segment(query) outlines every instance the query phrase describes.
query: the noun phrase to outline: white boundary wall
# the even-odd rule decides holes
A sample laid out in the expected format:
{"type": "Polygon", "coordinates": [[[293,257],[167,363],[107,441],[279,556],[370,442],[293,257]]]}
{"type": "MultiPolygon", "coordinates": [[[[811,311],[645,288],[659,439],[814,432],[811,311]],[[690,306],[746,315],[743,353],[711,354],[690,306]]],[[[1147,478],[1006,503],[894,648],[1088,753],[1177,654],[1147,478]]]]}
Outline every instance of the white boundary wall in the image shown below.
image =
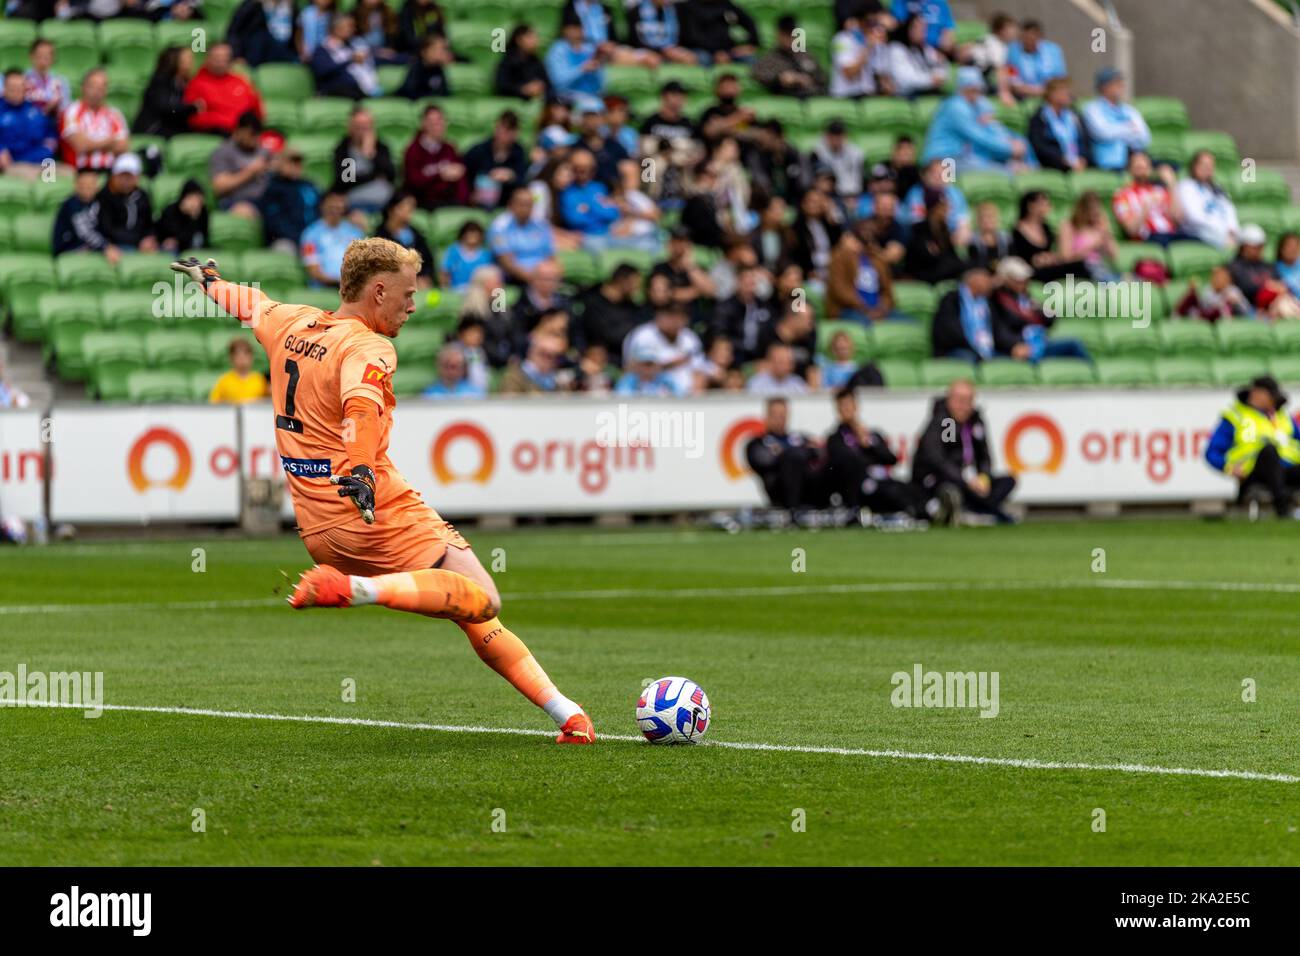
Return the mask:
{"type": "MultiPolygon", "coordinates": [[[[758,485],[744,467],[744,444],[757,428],[764,401],[753,396],[711,396],[690,400],[635,400],[568,398],[493,399],[475,402],[400,401],[390,451],[397,466],[435,508],[450,516],[682,511],[763,504],[758,485]],[[649,439],[649,447],[618,443],[649,439]]],[[[243,478],[281,475],[269,403],[236,407],[68,405],[50,411],[49,443],[42,442],[43,412],[0,412],[0,513],[29,518],[41,514],[47,483],[51,521],[131,523],[238,520],[243,478]]],[[[1225,390],[985,391],[978,399],[991,433],[995,469],[1019,475],[1016,499],[1027,504],[1146,503],[1232,498],[1235,484],[1206,466],[1203,449],[1231,395],[1225,390]]],[[[931,392],[860,393],[864,420],[884,432],[902,460],[897,476],[907,478],[915,438],[930,415],[931,392]]],[[[792,399],[791,428],[823,436],[834,421],[830,397],[820,395],[792,399]]]]}

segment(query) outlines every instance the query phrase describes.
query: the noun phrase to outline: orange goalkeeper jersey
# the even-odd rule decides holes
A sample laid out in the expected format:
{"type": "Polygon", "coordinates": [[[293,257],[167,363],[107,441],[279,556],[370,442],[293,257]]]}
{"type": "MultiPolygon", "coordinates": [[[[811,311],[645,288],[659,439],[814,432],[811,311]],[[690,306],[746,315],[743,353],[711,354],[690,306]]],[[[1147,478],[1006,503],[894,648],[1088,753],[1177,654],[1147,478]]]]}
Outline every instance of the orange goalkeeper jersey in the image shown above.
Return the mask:
{"type": "Polygon", "coordinates": [[[250,325],[270,359],[270,392],[274,407],[276,444],[291,494],[301,535],[354,522],[365,526],[351,498],[340,497],[329,476],[348,474],[355,464],[370,464],[376,476],[376,520],[372,532],[397,531],[429,516],[428,506],[393,465],[387,454],[395,400],[391,383],[397,360],[392,340],[372,331],[358,318],[341,317],[314,307],[276,302],[255,289],[219,281],[209,287],[209,294],[223,307],[250,325]],[[380,409],[381,434],[374,462],[350,462],[346,449],[344,404],[355,395],[372,399],[380,409]]]}

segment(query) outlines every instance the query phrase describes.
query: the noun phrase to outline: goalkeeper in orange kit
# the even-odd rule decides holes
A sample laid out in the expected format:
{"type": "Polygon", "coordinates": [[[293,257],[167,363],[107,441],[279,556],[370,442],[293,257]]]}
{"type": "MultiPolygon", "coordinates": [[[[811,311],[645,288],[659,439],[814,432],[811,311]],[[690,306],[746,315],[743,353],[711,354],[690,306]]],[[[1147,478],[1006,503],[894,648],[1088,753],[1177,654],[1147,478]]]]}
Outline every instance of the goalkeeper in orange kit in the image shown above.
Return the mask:
{"type": "Polygon", "coordinates": [[[500,600],[496,587],[466,540],[430,507],[395,468],[387,455],[395,400],[392,385],[397,360],[392,342],[413,311],[420,254],[388,240],[373,238],[353,241],[345,251],[340,278],[340,307],[334,311],[276,302],[252,288],[222,281],[213,260],[186,259],[171,265],[200,285],[217,303],[249,325],[269,356],[277,444],[303,542],[317,565],[302,574],[289,602],[295,608],[377,605],[456,621],[481,659],[556,722],[559,743],[590,744],[596,740],[592,723],[579,706],[561,694],[521,640],[498,621],[500,600]]]}

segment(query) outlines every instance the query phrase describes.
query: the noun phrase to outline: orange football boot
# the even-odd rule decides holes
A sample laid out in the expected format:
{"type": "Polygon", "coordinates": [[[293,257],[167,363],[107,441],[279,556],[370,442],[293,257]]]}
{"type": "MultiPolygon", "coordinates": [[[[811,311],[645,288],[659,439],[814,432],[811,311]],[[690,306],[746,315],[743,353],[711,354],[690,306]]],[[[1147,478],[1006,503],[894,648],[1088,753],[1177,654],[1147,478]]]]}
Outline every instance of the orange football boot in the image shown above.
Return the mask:
{"type": "Polygon", "coordinates": [[[594,744],[596,739],[592,722],[585,713],[579,712],[568,719],[563,726],[560,733],[556,738],[556,743],[563,744],[576,744],[581,745],[594,744]]]}
{"type": "Polygon", "coordinates": [[[321,607],[348,607],[351,603],[352,591],[349,577],[331,566],[325,565],[317,565],[301,574],[293,593],[288,601],[291,607],[298,609],[314,606],[321,607]]]}

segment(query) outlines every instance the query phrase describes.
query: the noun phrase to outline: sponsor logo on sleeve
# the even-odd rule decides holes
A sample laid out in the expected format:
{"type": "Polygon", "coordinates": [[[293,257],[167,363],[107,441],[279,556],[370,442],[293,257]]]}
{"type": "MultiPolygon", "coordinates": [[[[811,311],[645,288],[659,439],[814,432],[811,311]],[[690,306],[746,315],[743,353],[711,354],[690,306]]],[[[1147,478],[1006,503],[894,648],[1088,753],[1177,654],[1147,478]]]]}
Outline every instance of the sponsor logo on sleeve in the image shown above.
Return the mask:
{"type": "Polygon", "coordinates": [[[328,459],[304,459],[292,458],[281,455],[281,460],[284,471],[293,476],[307,478],[329,477],[332,473],[331,464],[328,459]]]}
{"type": "Polygon", "coordinates": [[[363,383],[382,387],[389,374],[386,368],[382,368],[378,365],[372,363],[366,365],[362,378],[363,383]]]}

